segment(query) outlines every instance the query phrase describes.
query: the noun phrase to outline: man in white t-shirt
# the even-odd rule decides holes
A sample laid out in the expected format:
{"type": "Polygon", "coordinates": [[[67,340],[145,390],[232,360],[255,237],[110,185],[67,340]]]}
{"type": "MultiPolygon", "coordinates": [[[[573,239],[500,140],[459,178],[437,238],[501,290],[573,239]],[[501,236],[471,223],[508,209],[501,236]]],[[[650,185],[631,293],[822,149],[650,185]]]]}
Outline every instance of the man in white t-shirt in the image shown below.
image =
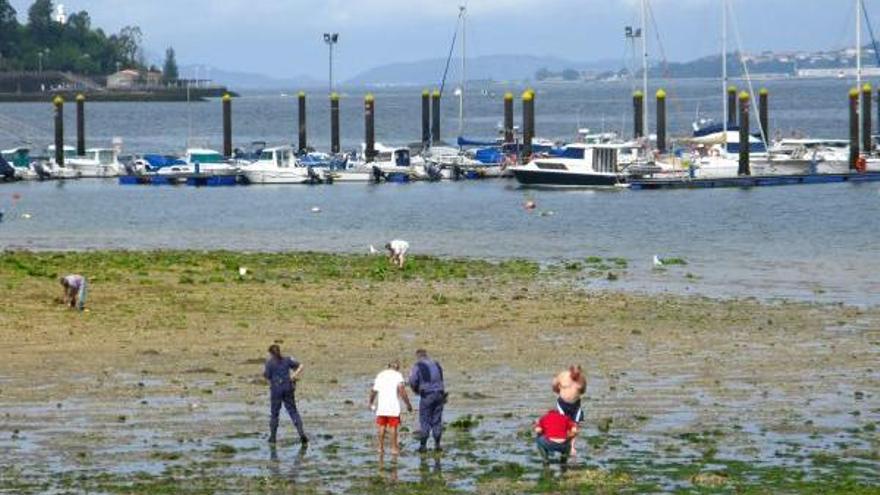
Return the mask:
{"type": "Polygon", "coordinates": [[[405,381],[403,375],[399,372],[400,366],[399,362],[395,361],[389,364],[387,369],[379,373],[376,377],[369,396],[369,408],[375,412],[378,431],[378,452],[384,453],[385,434],[388,429],[391,433],[392,454],[397,455],[399,451],[398,432],[401,412],[400,399],[404,402],[409,413],[413,410],[405,388],[405,381]]]}
{"type": "Polygon", "coordinates": [[[397,239],[387,243],[385,247],[388,252],[389,261],[400,269],[404,268],[406,256],[410,246],[407,241],[397,239]]]}

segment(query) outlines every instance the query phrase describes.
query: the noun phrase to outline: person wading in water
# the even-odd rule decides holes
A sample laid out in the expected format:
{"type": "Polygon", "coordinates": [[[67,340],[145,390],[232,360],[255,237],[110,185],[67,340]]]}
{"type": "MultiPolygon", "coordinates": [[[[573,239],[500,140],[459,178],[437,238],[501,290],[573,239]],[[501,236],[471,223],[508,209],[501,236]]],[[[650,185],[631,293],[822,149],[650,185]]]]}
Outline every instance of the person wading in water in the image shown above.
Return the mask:
{"type": "MultiPolygon", "coordinates": [[[[557,409],[559,413],[566,416],[579,425],[583,420],[583,412],[581,406],[581,399],[586,390],[587,383],[581,367],[578,365],[571,365],[568,369],[557,374],[553,381],[552,386],[554,393],[557,394],[557,409]]],[[[571,456],[576,455],[575,443],[575,439],[571,437],[571,456]]]]}
{"type": "Polygon", "coordinates": [[[419,408],[420,430],[420,445],[419,452],[423,453],[427,451],[427,442],[429,437],[433,436],[434,440],[435,451],[442,452],[441,441],[443,428],[442,423],[442,416],[447,397],[445,390],[442,368],[439,363],[428,357],[427,351],[420,349],[416,352],[417,361],[410,371],[409,383],[414,393],[420,395],[419,408]]]}
{"type": "Polygon", "coordinates": [[[302,420],[297,410],[295,400],[295,384],[301,375],[304,369],[303,365],[291,357],[283,357],[279,345],[273,344],[268,349],[270,356],[266,362],[263,376],[269,382],[270,390],[270,432],[269,443],[274,444],[279,424],[280,409],[283,404],[299,434],[301,443],[304,448],[310,442],[304,432],[302,420]]]}

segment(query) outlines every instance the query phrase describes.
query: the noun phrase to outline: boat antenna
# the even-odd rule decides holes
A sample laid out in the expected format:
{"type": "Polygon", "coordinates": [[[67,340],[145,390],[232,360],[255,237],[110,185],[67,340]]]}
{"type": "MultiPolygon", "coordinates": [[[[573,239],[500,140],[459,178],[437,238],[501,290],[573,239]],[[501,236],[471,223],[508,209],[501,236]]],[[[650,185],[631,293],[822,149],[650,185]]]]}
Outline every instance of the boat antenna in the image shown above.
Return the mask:
{"type": "Polygon", "coordinates": [[[723,112],[722,116],[723,128],[723,140],[725,153],[727,151],[728,131],[728,117],[730,109],[728,107],[728,100],[726,95],[728,85],[727,50],[727,0],[721,0],[722,10],[722,87],[722,94],[723,112]]]}
{"type": "MultiPolygon", "coordinates": [[[[643,99],[642,112],[643,112],[642,121],[645,129],[649,129],[648,122],[648,106],[646,103],[648,99],[648,61],[647,38],[647,4],[648,0],[641,0],[641,24],[642,34],[641,38],[642,50],[642,73],[643,99]]],[[[646,132],[645,135],[650,134],[646,132]]]]}
{"type": "Polygon", "coordinates": [[[862,24],[861,20],[862,14],[862,0],[856,0],[856,52],[857,74],[856,73],[857,82],[856,86],[858,93],[858,111],[859,121],[858,132],[859,144],[863,139],[862,133],[863,129],[864,116],[862,110],[862,59],[862,41],[861,28],[862,24]]]}
{"type": "Polygon", "coordinates": [[[462,38],[461,47],[461,72],[459,92],[459,137],[463,136],[464,132],[464,102],[466,82],[466,55],[467,39],[466,34],[467,4],[466,0],[464,4],[459,6],[460,12],[460,18],[462,38]]]}

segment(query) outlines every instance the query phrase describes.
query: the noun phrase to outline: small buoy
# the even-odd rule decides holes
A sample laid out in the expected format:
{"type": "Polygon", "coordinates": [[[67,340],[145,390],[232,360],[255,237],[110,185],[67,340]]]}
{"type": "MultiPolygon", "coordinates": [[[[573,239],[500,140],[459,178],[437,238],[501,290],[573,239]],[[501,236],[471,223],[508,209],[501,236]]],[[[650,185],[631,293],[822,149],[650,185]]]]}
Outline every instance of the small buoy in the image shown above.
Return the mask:
{"type": "Polygon", "coordinates": [[[549,211],[545,211],[541,212],[540,216],[545,217],[547,217],[555,215],[555,212],[551,210],[547,210],[549,211]]]}
{"type": "Polygon", "coordinates": [[[529,200],[524,203],[524,208],[527,210],[534,210],[537,206],[536,202],[533,200],[529,200]]]}
{"type": "Polygon", "coordinates": [[[313,207],[311,210],[312,213],[320,213],[321,211],[321,209],[320,208],[316,206],[317,207],[313,207]]]}
{"type": "Polygon", "coordinates": [[[238,271],[240,276],[240,277],[244,277],[247,275],[248,271],[249,270],[245,267],[240,267],[238,271]]]}
{"type": "Polygon", "coordinates": [[[32,218],[32,215],[27,213],[25,213],[21,215],[22,220],[23,219],[28,219],[32,218]]]}
{"type": "Polygon", "coordinates": [[[653,265],[656,269],[657,268],[664,266],[664,264],[658,255],[654,255],[653,260],[653,265]]]}

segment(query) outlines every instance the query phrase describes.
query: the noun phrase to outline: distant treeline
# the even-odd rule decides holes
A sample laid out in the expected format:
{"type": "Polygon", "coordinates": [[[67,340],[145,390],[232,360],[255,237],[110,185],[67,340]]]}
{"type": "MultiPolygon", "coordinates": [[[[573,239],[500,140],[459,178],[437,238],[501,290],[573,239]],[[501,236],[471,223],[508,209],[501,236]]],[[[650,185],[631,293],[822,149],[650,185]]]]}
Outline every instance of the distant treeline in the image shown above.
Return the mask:
{"type": "Polygon", "coordinates": [[[119,33],[107,35],[101,28],[92,29],[91,19],[87,11],[82,11],[70,14],[62,24],[53,18],[54,6],[51,0],[36,0],[28,10],[26,23],[21,25],[15,8],[6,0],[0,0],[0,70],[6,71],[15,70],[27,71],[46,70],[68,71],[91,75],[106,75],[116,71],[117,67],[126,68],[145,69],[146,62],[141,47],[141,29],[136,26],[128,26],[121,29],[119,33]]]}

